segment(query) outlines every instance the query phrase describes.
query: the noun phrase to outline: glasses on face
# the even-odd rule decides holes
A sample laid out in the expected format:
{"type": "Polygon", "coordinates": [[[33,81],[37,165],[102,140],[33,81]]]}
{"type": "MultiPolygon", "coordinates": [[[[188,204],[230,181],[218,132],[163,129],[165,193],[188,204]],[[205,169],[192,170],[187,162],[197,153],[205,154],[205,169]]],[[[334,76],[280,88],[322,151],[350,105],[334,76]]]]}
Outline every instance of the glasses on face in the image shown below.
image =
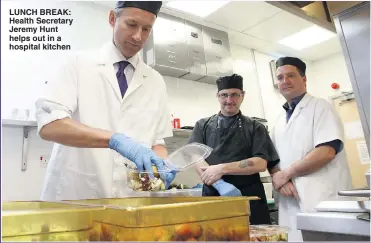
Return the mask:
{"type": "Polygon", "coordinates": [[[222,100],[226,100],[229,96],[231,99],[237,99],[243,95],[240,93],[231,93],[233,94],[221,93],[223,94],[218,94],[218,97],[222,99],[222,100]]]}

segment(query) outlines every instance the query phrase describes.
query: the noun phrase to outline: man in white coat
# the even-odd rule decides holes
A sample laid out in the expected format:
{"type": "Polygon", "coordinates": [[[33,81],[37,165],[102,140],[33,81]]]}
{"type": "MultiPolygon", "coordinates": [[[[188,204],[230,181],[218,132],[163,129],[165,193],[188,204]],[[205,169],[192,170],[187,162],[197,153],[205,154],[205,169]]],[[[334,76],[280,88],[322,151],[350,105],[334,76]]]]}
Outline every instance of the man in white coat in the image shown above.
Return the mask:
{"type": "MultiPolygon", "coordinates": [[[[112,40],[101,48],[73,55],[58,74],[55,80],[49,82],[46,93],[36,101],[36,113],[39,135],[45,140],[55,142],[41,194],[41,200],[69,200],[112,197],[126,197],[133,193],[127,186],[126,165],[135,165],[139,171],[152,171],[152,163],[161,171],[166,167],[163,160],[167,155],[164,138],[172,136],[172,130],[165,83],[161,75],[144,63],[138,53],[143,47],[150,33],[162,4],[158,1],[119,1],[109,15],[109,22],[113,31],[112,40]]],[[[164,181],[168,184],[175,178],[175,172],[169,172],[162,175],[164,181]]]]}
{"type": "Polygon", "coordinates": [[[276,74],[280,92],[285,98],[287,102],[285,103],[272,132],[272,139],[280,158],[280,163],[272,174],[274,189],[280,192],[277,197],[279,208],[279,225],[290,226],[289,241],[303,241],[302,235],[296,226],[296,215],[300,212],[310,212],[315,211],[315,207],[320,201],[338,199],[338,191],[352,188],[350,172],[343,146],[343,131],[340,121],[330,103],[324,99],[311,96],[306,90],[307,81],[305,73],[306,65],[302,60],[292,57],[283,57],[276,61],[276,74]]]}

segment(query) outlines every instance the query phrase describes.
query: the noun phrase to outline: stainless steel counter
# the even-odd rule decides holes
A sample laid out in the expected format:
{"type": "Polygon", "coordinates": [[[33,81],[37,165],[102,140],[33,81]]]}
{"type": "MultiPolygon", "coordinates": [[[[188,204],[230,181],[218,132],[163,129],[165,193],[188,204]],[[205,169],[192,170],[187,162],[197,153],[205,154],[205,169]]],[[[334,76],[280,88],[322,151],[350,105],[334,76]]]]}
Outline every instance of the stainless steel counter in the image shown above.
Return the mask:
{"type": "Polygon", "coordinates": [[[349,213],[327,212],[315,212],[313,213],[299,213],[297,216],[297,226],[299,230],[302,230],[303,236],[303,241],[315,241],[338,240],[342,241],[351,240],[370,240],[370,222],[368,221],[357,219],[358,214],[359,215],[363,213],[349,213]]]}
{"type": "Polygon", "coordinates": [[[202,190],[201,188],[198,188],[194,189],[180,189],[172,190],[172,189],[164,191],[150,192],[134,192],[129,196],[138,197],[185,197],[198,197],[202,196],[202,190]]]}

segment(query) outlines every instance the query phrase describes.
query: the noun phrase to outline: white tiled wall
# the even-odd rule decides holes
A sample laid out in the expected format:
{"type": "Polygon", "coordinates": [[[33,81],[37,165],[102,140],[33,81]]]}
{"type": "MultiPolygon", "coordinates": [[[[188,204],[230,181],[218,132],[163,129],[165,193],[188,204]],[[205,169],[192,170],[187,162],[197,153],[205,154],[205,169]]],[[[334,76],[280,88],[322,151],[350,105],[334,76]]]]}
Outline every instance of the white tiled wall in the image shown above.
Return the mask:
{"type": "MultiPolygon", "coordinates": [[[[34,130],[30,134],[29,140],[28,169],[23,173],[21,169],[22,129],[2,127],[2,158],[1,162],[2,184],[2,200],[35,200],[39,199],[41,185],[45,172],[45,168],[40,168],[39,157],[50,153],[52,144],[44,141],[37,137],[34,130]]],[[[245,89],[247,93],[241,108],[243,113],[247,115],[266,118],[271,126],[284,101],[273,87],[268,62],[274,58],[267,55],[250,50],[239,46],[232,45],[231,50],[234,63],[234,71],[243,76],[245,89]],[[254,64],[254,55],[256,64],[254,64]]],[[[20,53],[16,54],[7,52],[7,47],[2,40],[2,65],[7,64],[6,69],[2,67],[2,113],[2,117],[7,116],[12,107],[24,107],[30,105],[26,97],[32,91],[36,97],[37,91],[33,87],[42,83],[46,75],[52,74],[47,65],[52,60],[58,59],[58,55],[51,53],[20,53]],[[24,91],[18,91],[21,86],[24,91]]],[[[202,83],[165,77],[169,95],[169,100],[172,113],[181,119],[181,126],[188,125],[193,126],[198,119],[215,114],[219,109],[216,97],[216,86],[202,83]]],[[[110,36],[111,31],[107,23],[107,12],[89,3],[76,3],[65,2],[60,3],[74,12],[75,25],[70,30],[63,32],[63,36],[78,49],[96,47],[107,40],[110,36]],[[86,26],[92,26],[93,32],[88,32],[86,26]],[[99,28],[99,33],[95,30],[99,28]]],[[[350,84],[342,54],[337,54],[327,59],[314,63],[308,63],[308,89],[314,95],[325,97],[332,95],[337,92],[332,91],[329,87],[332,82],[339,82],[342,88],[349,88],[350,84]]],[[[2,3],[2,19],[6,14],[6,5],[2,3]]]]}

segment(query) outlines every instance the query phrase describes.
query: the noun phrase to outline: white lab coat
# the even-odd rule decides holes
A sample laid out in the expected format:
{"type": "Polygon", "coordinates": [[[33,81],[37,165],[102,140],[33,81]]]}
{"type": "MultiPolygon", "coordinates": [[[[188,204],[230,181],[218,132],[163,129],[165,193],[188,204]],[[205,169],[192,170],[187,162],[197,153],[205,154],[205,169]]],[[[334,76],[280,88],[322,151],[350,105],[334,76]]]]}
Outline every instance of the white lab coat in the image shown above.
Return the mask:
{"type": "MultiPolygon", "coordinates": [[[[39,131],[47,124],[58,119],[69,117],[91,127],[121,133],[131,137],[149,148],[157,144],[163,143],[163,139],[172,136],[172,130],[165,82],[160,74],[145,64],[140,57],[127,91],[122,100],[121,94],[113,65],[117,60],[117,51],[112,43],[108,43],[98,50],[90,51],[74,55],[53,81],[44,96],[36,101],[36,115],[39,131]]],[[[113,150],[100,148],[76,148],[55,144],[52,153],[41,194],[41,200],[72,200],[94,198],[135,196],[134,192],[127,187],[125,162],[132,163],[113,150]]]]}
{"type": "MultiPolygon", "coordinates": [[[[337,115],[330,104],[326,100],[314,97],[307,93],[297,105],[287,124],[286,119],[286,113],[284,110],[279,116],[272,132],[272,140],[280,157],[280,161],[279,165],[280,169],[286,169],[292,164],[302,159],[319,144],[337,139],[343,141],[343,129],[337,115]]],[[[300,212],[309,212],[314,211],[315,206],[320,202],[324,200],[331,200],[339,198],[337,194],[338,191],[351,188],[352,184],[346,155],[343,148],[332,161],[318,171],[308,175],[299,177],[293,179],[293,183],[297,189],[300,199],[299,204],[294,197],[286,197],[276,192],[275,194],[278,201],[279,211],[279,225],[288,226],[292,229],[289,234],[289,241],[303,241],[301,231],[297,230],[297,223],[296,214],[300,212]]]]}

